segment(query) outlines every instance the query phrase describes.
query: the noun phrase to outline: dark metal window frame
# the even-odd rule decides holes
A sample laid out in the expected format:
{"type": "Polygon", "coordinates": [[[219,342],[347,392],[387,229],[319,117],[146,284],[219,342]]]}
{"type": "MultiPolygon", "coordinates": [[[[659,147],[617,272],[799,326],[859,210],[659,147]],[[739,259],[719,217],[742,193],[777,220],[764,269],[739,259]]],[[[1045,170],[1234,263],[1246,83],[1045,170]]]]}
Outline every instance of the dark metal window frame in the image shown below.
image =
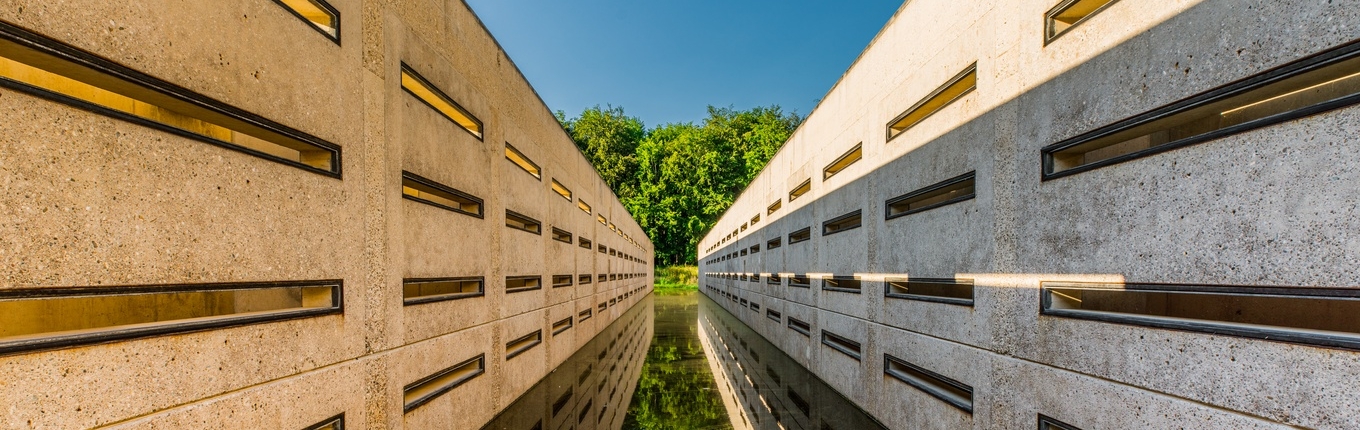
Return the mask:
{"type": "Polygon", "coordinates": [[[789,233],[789,238],[788,242],[790,245],[810,240],[812,236],[810,229],[810,227],[806,227],[789,233]],[[795,235],[801,235],[806,234],[805,238],[795,240],[795,235]]]}
{"type": "Polygon", "coordinates": [[[928,103],[971,73],[976,73],[978,65],[975,61],[913,105],[888,122],[885,127],[885,144],[903,135],[908,131],[966,96],[977,90],[976,81],[973,87],[960,93],[942,104],[932,112],[921,118],[911,125],[893,135],[893,126],[928,103]]]}
{"type": "Polygon", "coordinates": [[[445,185],[408,171],[402,171],[402,178],[405,180],[410,180],[446,193],[477,202],[478,206],[478,211],[474,213],[460,208],[455,208],[428,200],[402,193],[403,198],[409,200],[429,205],[457,213],[481,219],[484,219],[485,205],[484,201],[477,197],[445,185]]]}
{"type": "Polygon", "coordinates": [[[593,308],[591,309],[586,309],[582,311],[578,312],[577,316],[578,318],[577,322],[583,322],[590,319],[593,315],[593,308]]]}
{"type": "Polygon", "coordinates": [[[782,246],[782,236],[771,239],[766,242],[766,246],[765,248],[767,251],[779,248],[782,246]]]}
{"type": "Polygon", "coordinates": [[[823,222],[823,228],[822,237],[824,237],[843,232],[859,228],[863,225],[862,214],[862,209],[856,209],[856,210],[823,222]],[[849,226],[842,226],[836,227],[836,225],[852,219],[858,219],[859,221],[849,226]]]}
{"type": "Polygon", "coordinates": [[[1287,79],[1360,56],[1360,41],[1353,41],[1197,94],[1047,146],[1041,149],[1041,181],[1047,181],[1121,163],[1282,123],[1346,107],[1360,103],[1360,94],[1356,94],[1197,135],[1126,154],[1064,170],[1060,172],[1053,172],[1053,154],[1081,144],[1184,112],[1207,104],[1238,95],[1287,79]]]}
{"type": "Polygon", "coordinates": [[[1063,0],[1045,13],[1044,38],[1044,46],[1046,46],[1054,41],[1059,37],[1091,19],[1096,15],[1118,2],[1118,0],[1112,0],[1098,8],[1094,9],[1087,15],[1081,19],[1074,22],[1067,28],[1060,31],[1054,31],[1053,26],[1054,18],[1081,0],[1063,0]]]}
{"type": "Polygon", "coordinates": [[[1038,414],[1038,422],[1037,426],[1038,430],[1047,430],[1050,428],[1056,428],[1062,430],[1082,430],[1075,426],[1042,414],[1038,414]]]}
{"type": "Polygon", "coordinates": [[[1094,321],[1126,325],[1158,328],[1215,335],[1230,336],[1270,341],[1354,350],[1360,350],[1360,333],[1347,336],[1279,326],[1270,326],[1217,322],[1209,320],[1152,316],[1111,312],[1062,309],[1053,309],[1051,293],[1052,288],[1104,291],[1121,290],[1144,292],[1183,293],[1187,294],[1200,293],[1231,295],[1264,296],[1307,298],[1339,298],[1360,300],[1360,289],[1251,286],[1234,286],[1199,284],[1168,284],[1146,283],[1112,284],[1050,281],[1041,283],[1041,315],[1094,321]]]}
{"type": "Polygon", "coordinates": [[[778,322],[782,322],[782,313],[778,311],[772,309],[766,308],[766,317],[770,319],[778,322]]]}
{"type": "Polygon", "coordinates": [[[556,336],[574,327],[574,319],[571,315],[566,318],[558,321],[553,324],[554,328],[552,332],[552,336],[556,336]],[[555,328],[561,324],[565,324],[565,326],[561,328],[555,328]]]}
{"type": "Polygon", "coordinates": [[[788,328],[805,336],[806,337],[810,337],[811,324],[791,316],[786,319],[788,328]]]}
{"type": "Polygon", "coordinates": [[[889,376],[966,412],[972,415],[973,411],[972,399],[973,395],[973,388],[954,379],[944,376],[908,362],[900,358],[884,353],[884,374],[889,376]],[[919,382],[915,378],[892,369],[892,364],[898,364],[931,379],[933,382],[948,386],[954,389],[967,393],[969,400],[965,402],[961,402],[944,393],[938,391],[935,387],[931,387],[919,382]]]}
{"type": "Polygon", "coordinates": [[[294,16],[303,21],[308,26],[336,44],[337,46],[341,46],[341,14],[337,9],[324,0],[309,0],[315,5],[323,9],[334,17],[334,23],[335,35],[329,34],[312,23],[312,21],[280,0],[273,1],[294,16]]]}
{"type": "Polygon", "coordinates": [[[105,116],[241,153],[337,179],[342,179],[342,166],[341,147],[315,136],[224,103],[185,88],[132,69],[94,54],[45,37],[5,22],[0,22],[0,38],[27,48],[126,82],[186,103],[315,147],[331,153],[331,170],[322,169],[238,145],[222,141],[55,92],[6,79],[0,79],[0,86],[105,116]]]}
{"type": "Polygon", "coordinates": [[[811,279],[807,275],[801,276],[793,275],[789,277],[788,286],[795,288],[811,288],[811,279]]]}
{"type": "Polygon", "coordinates": [[[974,192],[941,202],[895,214],[891,213],[891,206],[904,201],[908,201],[929,193],[971,180],[976,184],[976,170],[945,180],[885,201],[884,209],[885,213],[885,220],[889,220],[922,212],[970,200],[976,198],[976,185],[974,188],[974,192]]]}
{"type": "Polygon", "coordinates": [[[508,225],[505,226],[513,229],[530,233],[542,236],[543,224],[536,219],[518,212],[508,209],[505,210],[507,217],[516,217],[528,222],[522,222],[526,224],[531,223],[538,226],[538,231],[508,225]]]}
{"type": "Polygon", "coordinates": [[[266,315],[227,316],[215,317],[208,320],[154,323],[138,327],[117,328],[118,326],[90,330],[75,334],[43,336],[37,335],[20,340],[0,342],[0,356],[155,337],[265,323],[332,315],[344,314],[343,295],[343,280],[331,280],[228,283],[181,284],[17,289],[0,291],[0,299],[29,299],[108,296],[242,290],[307,287],[331,287],[331,307],[274,312],[266,315]]]}
{"type": "Polygon", "coordinates": [[[403,299],[403,306],[407,306],[448,301],[485,296],[485,278],[481,276],[473,277],[452,277],[430,278],[409,278],[403,280],[403,286],[409,283],[456,282],[477,281],[479,284],[479,291],[474,293],[462,293],[425,296],[403,299]]]}
{"type": "Polygon", "coordinates": [[[318,430],[329,427],[338,430],[344,430],[344,413],[323,420],[304,429],[305,430],[318,430]]]}
{"type": "Polygon", "coordinates": [[[925,295],[896,293],[892,292],[892,282],[921,283],[929,283],[963,285],[975,287],[972,279],[962,280],[950,278],[894,278],[890,277],[885,279],[884,286],[884,294],[885,298],[890,298],[929,302],[973,307],[975,303],[975,299],[966,299],[925,295]]]}
{"type": "Polygon", "coordinates": [[[569,287],[575,285],[575,275],[553,275],[551,288],[560,288],[569,287]],[[568,281],[565,283],[557,283],[559,277],[565,277],[568,281]]]}
{"type": "Polygon", "coordinates": [[[855,276],[833,276],[826,278],[822,278],[821,290],[827,291],[858,294],[862,294],[862,280],[855,276]],[[838,283],[842,281],[850,281],[860,283],[861,287],[859,288],[851,288],[835,286],[831,286],[832,283],[838,283]]]}
{"type": "Polygon", "coordinates": [[[505,360],[508,361],[520,355],[533,349],[542,343],[542,330],[540,329],[514,339],[506,343],[507,352],[505,360]],[[512,350],[508,348],[522,342],[528,342],[512,350]]]}
{"type": "Polygon", "coordinates": [[[421,74],[417,72],[410,66],[403,61],[400,65],[400,69],[408,74],[427,89],[450,104],[478,125],[481,135],[463,126],[452,119],[447,117],[439,108],[432,105],[421,97],[415,94],[403,86],[402,90],[421,103],[434,110],[437,115],[444,117],[456,127],[463,130],[474,137],[479,141],[484,142],[485,130],[485,124],[478,118],[448,95],[441,89],[433,84],[421,74]]]}
{"type": "Polygon", "coordinates": [[[811,182],[810,177],[789,191],[788,200],[790,203],[799,198],[811,192],[811,182]],[[808,189],[802,193],[794,195],[794,193],[806,186],[808,189]]]}
{"type": "Polygon", "coordinates": [[[863,159],[862,142],[860,142],[826,166],[823,170],[823,181],[825,181],[848,168],[863,159]],[[860,152],[860,157],[854,161],[841,167],[841,168],[833,172],[832,173],[831,168],[844,161],[856,152],[860,152]]]}
{"type": "Polygon", "coordinates": [[[543,281],[541,275],[523,275],[519,276],[506,276],[506,294],[512,294],[531,291],[540,290],[543,288],[543,281]],[[530,279],[538,281],[537,286],[533,287],[522,287],[511,289],[508,286],[509,281],[516,280],[530,280],[530,279]]]}
{"type": "Polygon", "coordinates": [[[574,242],[574,235],[570,232],[554,226],[552,227],[553,235],[553,240],[564,243],[571,244],[574,242]],[[559,236],[566,236],[566,240],[559,239],[559,236]]]}
{"type": "Polygon", "coordinates": [[[838,343],[843,343],[848,345],[852,345],[862,350],[863,344],[859,342],[823,329],[821,332],[821,342],[822,344],[850,357],[861,362],[862,358],[860,351],[854,351],[838,343]]]}
{"type": "Polygon", "coordinates": [[[450,373],[457,371],[462,367],[475,362],[479,363],[478,369],[474,372],[449,383],[426,395],[404,405],[404,412],[409,412],[441,396],[486,372],[485,354],[479,354],[474,357],[444,369],[405,386],[404,391],[408,392],[414,388],[435,380],[450,373]]]}

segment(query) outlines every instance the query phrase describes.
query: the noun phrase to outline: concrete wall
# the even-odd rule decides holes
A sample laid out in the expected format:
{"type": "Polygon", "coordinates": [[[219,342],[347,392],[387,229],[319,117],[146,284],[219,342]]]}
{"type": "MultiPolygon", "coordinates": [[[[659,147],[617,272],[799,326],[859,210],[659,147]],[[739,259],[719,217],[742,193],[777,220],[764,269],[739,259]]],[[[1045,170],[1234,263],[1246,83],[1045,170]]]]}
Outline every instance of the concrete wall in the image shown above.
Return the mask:
{"type": "Polygon", "coordinates": [[[328,176],[8,89],[0,89],[0,269],[0,292],[36,289],[119,291],[125,286],[323,280],[343,281],[342,313],[58,348],[0,356],[0,428],[303,428],[343,412],[347,428],[476,428],[489,420],[641,298],[651,285],[651,244],[467,5],[460,1],[328,0],[340,13],[340,38],[336,43],[272,0],[218,2],[155,0],[116,2],[17,0],[0,7],[0,20],[340,146],[342,174],[328,176]],[[403,413],[403,386],[478,354],[485,354],[485,373],[409,413],[403,413]],[[484,218],[467,216],[402,198],[402,171],[418,174],[484,199],[484,218]],[[401,89],[400,67],[405,62],[485,124],[479,140],[401,89]],[[484,276],[486,293],[481,297],[403,306],[403,278],[484,276]],[[638,262],[551,240],[553,226],[635,257],[638,262]],[[634,278],[552,289],[551,275],[641,274],[634,278]],[[502,226],[507,208],[542,221],[544,234],[536,235],[502,226]],[[541,166],[543,179],[534,179],[503,156],[507,141],[541,166]],[[506,361],[507,341],[543,329],[543,344],[506,361]],[[542,275],[543,289],[506,295],[505,276],[542,275]],[[550,336],[552,323],[588,309],[593,317],[575,324],[572,335],[550,336]],[[588,215],[550,190],[554,178],[594,208],[588,215]],[[618,232],[596,222],[596,214],[608,217],[618,232]]]}
{"type": "Polygon", "coordinates": [[[1043,18],[1055,1],[962,2],[914,0],[905,5],[699,245],[701,279],[709,295],[891,428],[1033,428],[1040,413],[1084,429],[1159,428],[1352,428],[1360,426],[1360,391],[1347,388],[1360,374],[1360,355],[1350,349],[1040,315],[1041,284],[1056,281],[1254,287],[1321,288],[1352,295],[1360,281],[1360,251],[1352,237],[1360,223],[1360,165],[1349,153],[1360,125],[1360,108],[1347,107],[1056,179],[1041,181],[1040,148],[1360,38],[1360,2],[1118,1],[1050,43],[1044,43],[1043,18]],[[884,353],[974,387],[974,410],[968,414],[884,374],[884,353]],[[885,200],[975,170],[977,198],[899,218],[885,219],[885,200]],[[978,88],[890,141],[884,132],[889,122],[973,62],[977,62],[978,88]],[[974,280],[973,307],[884,297],[884,280],[898,276],[974,280]],[[855,361],[819,342],[823,329],[864,343],[863,361],[855,361]],[[856,209],[863,210],[863,227],[822,237],[822,222],[856,209]],[[817,277],[856,274],[863,280],[862,294],[821,290],[817,277]],[[865,159],[823,182],[822,168],[861,142],[865,159]],[[776,323],[725,298],[729,293],[783,313],[784,321],[776,323]],[[770,274],[811,274],[811,289],[767,284],[770,274]],[[812,324],[811,337],[785,328],[789,316],[812,324]],[[812,192],[790,203],[788,191],[811,177],[812,192]],[[723,273],[765,274],[757,283],[714,277],[723,273]],[[788,233],[811,226],[812,240],[789,245],[788,233]],[[726,259],[721,257],[760,244],[762,252],[726,259]],[[767,249],[766,240],[783,237],[781,248],[767,249]],[[783,207],[771,215],[765,209],[778,199],[783,207]],[[758,213],[762,222],[740,231],[758,213]]]}

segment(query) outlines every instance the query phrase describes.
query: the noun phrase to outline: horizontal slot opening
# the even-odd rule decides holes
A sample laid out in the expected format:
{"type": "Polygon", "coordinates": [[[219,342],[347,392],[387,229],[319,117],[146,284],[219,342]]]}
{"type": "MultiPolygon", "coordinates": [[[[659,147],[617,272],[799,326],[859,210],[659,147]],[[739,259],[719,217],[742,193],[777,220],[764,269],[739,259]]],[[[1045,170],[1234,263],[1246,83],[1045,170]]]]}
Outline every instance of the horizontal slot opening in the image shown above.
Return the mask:
{"type": "Polygon", "coordinates": [[[904,279],[898,278],[888,278],[885,293],[885,297],[935,302],[968,306],[974,306],[974,288],[973,281],[969,279],[927,278],[904,279]]]}
{"type": "Polygon", "coordinates": [[[78,108],[290,165],[336,178],[340,178],[340,147],[310,135],[163,81],[8,24],[0,23],[0,85],[78,108]]]}
{"type": "Polygon", "coordinates": [[[1043,149],[1044,179],[1050,179],[1146,156],[1187,145],[1215,139],[1360,103],[1360,44],[1353,44],[1277,68],[1052,145],[1043,149]]]}
{"type": "Polygon", "coordinates": [[[483,201],[479,198],[420,176],[410,172],[402,171],[403,198],[427,204],[444,209],[479,218],[483,218],[483,201]]]}
{"type": "Polygon", "coordinates": [[[1066,0],[1061,2],[1045,14],[1045,45],[1069,30],[1115,2],[1117,0],[1066,0]]]}
{"type": "Polygon", "coordinates": [[[591,206],[582,200],[578,199],[577,204],[578,208],[587,214],[591,214],[592,210],[591,206]]]}
{"type": "Polygon", "coordinates": [[[552,331],[553,337],[572,328],[573,326],[573,318],[569,316],[552,324],[552,331]]]}
{"type": "Polygon", "coordinates": [[[443,370],[404,387],[404,412],[408,412],[448,392],[485,372],[484,355],[479,355],[473,358],[443,370]]]}
{"type": "Polygon", "coordinates": [[[339,12],[326,2],[319,0],[276,0],[277,3],[283,6],[292,13],[329,38],[338,43],[340,37],[339,30],[339,12]]]}
{"type": "Polygon", "coordinates": [[[1038,429],[1041,430],[1082,430],[1077,427],[1041,414],[1039,416],[1038,429]]]}
{"type": "Polygon", "coordinates": [[[753,226],[757,224],[761,221],[761,217],[758,213],[749,222],[751,226],[753,226]]]}
{"type": "Polygon", "coordinates": [[[746,231],[748,227],[748,224],[744,223],[740,226],[740,231],[746,231]]]}
{"type": "Polygon", "coordinates": [[[592,274],[582,274],[578,276],[577,283],[581,285],[592,284],[592,274]]]}
{"type": "Polygon", "coordinates": [[[822,279],[822,290],[827,291],[842,292],[858,294],[862,293],[862,281],[853,276],[835,276],[822,279]]]}
{"type": "Polygon", "coordinates": [[[776,249],[782,246],[782,238],[777,237],[767,241],[766,248],[767,250],[771,250],[776,249]]]}
{"type": "Polygon", "coordinates": [[[602,225],[608,225],[608,221],[605,217],[601,215],[597,215],[597,222],[598,222],[602,225]]]}
{"type": "Polygon", "coordinates": [[[597,309],[600,312],[607,310],[608,306],[608,302],[602,302],[598,304],[597,309]]]}
{"type": "Polygon", "coordinates": [[[861,210],[856,210],[827,221],[823,225],[823,236],[829,235],[861,227],[861,210]]]}
{"type": "Polygon", "coordinates": [[[822,336],[821,343],[858,361],[861,359],[861,346],[860,342],[854,341],[844,337],[822,329],[822,336]]]}
{"type": "Polygon", "coordinates": [[[862,143],[858,143],[850,150],[824,168],[824,181],[842,171],[862,158],[862,143]]]}
{"type": "Polygon", "coordinates": [[[506,294],[515,293],[542,289],[541,288],[541,276],[513,276],[506,278],[506,294]]]}
{"type": "Polygon", "coordinates": [[[810,179],[805,181],[790,191],[788,199],[791,202],[804,195],[810,191],[811,187],[810,179]]]}
{"type": "Polygon", "coordinates": [[[484,296],[484,281],[482,277],[463,277],[459,278],[439,278],[407,279],[403,281],[404,305],[411,305],[467,298],[484,296]]]}
{"type": "Polygon", "coordinates": [[[810,336],[810,324],[806,322],[800,320],[793,317],[787,317],[787,327],[793,330],[806,336],[810,336]]]}
{"type": "Polygon", "coordinates": [[[22,289],[0,291],[0,354],[50,349],[289,319],[342,313],[342,281],[304,281],[184,285],[22,289]]]}
{"type": "Polygon", "coordinates": [[[795,231],[789,234],[789,238],[788,243],[793,244],[809,240],[811,236],[810,231],[810,227],[805,227],[805,228],[795,231]]]}
{"type": "Polygon", "coordinates": [[[308,427],[303,430],[344,430],[344,413],[328,419],[308,427]]]}
{"type": "Polygon", "coordinates": [[[410,94],[480,140],[483,138],[483,124],[452,99],[403,62],[401,68],[401,88],[410,94]]]}
{"type": "Polygon", "coordinates": [[[597,245],[597,251],[602,254],[606,254],[608,249],[609,248],[602,244],[597,245]]]}
{"type": "Polygon", "coordinates": [[[759,304],[755,302],[751,302],[750,305],[750,309],[753,311],[759,311],[761,307],[760,304],[759,304]]]}
{"type": "Polygon", "coordinates": [[[739,251],[739,255],[742,256],[747,256],[748,254],[748,250],[745,248],[744,248],[739,251]]]}
{"type": "Polygon", "coordinates": [[[777,211],[782,208],[782,200],[777,200],[767,207],[767,215],[771,215],[777,211]]]}
{"type": "Polygon", "coordinates": [[[749,248],[749,252],[750,254],[759,253],[760,251],[760,245],[756,244],[758,245],[753,245],[749,248]]]}
{"type": "Polygon", "coordinates": [[[580,411],[578,415],[578,425],[582,423],[587,418],[588,414],[592,407],[593,399],[588,399],[585,404],[580,411]]]}
{"type": "Polygon", "coordinates": [[[767,284],[772,285],[782,285],[782,280],[778,273],[770,273],[767,278],[767,284]]]}
{"type": "Polygon", "coordinates": [[[608,275],[606,274],[598,274],[597,278],[597,282],[603,283],[608,281],[608,275]]]}
{"type": "Polygon", "coordinates": [[[510,210],[506,210],[506,226],[515,229],[535,234],[541,234],[541,224],[537,220],[522,214],[510,210]]]}
{"type": "Polygon", "coordinates": [[[886,219],[891,219],[924,211],[947,205],[969,200],[975,198],[975,172],[970,172],[963,175],[946,180],[889,200],[885,203],[886,209],[886,219]]]}
{"type": "Polygon", "coordinates": [[[573,286],[573,275],[554,275],[552,278],[552,286],[556,288],[573,286]]]}
{"type": "Polygon", "coordinates": [[[553,226],[552,231],[552,238],[557,241],[569,244],[573,243],[573,234],[569,232],[553,226]]]}
{"type": "Polygon", "coordinates": [[[573,397],[573,392],[572,387],[567,387],[566,391],[556,399],[552,405],[552,416],[555,418],[559,413],[569,402],[573,397]]]}
{"type": "Polygon", "coordinates": [[[572,201],[572,192],[567,188],[555,179],[551,179],[551,186],[554,192],[564,198],[569,202],[572,201]]]}
{"type": "Polygon", "coordinates": [[[977,77],[976,68],[977,64],[973,63],[946,83],[907,110],[888,125],[887,139],[891,140],[950,104],[976,89],[977,77]]]}
{"type": "Polygon", "coordinates": [[[805,275],[802,276],[794,275],[789,277],[789,286],[792,287],[810,288],[811,283],[809,277],[805,275]]]}
{"type": "Polygon", "coordinates": [[[971,414],[973,410],[973,391],[972,387],[909,363],[901,359],[885,354],[885,368],[884,373],[909,385],[971,414]]]}
{"type": "Polygon", "coordinates": [[[745,299],[740,299],[740,305],[744,307],[748,306],[748,301],[745,299]]]}
{"type": "Polygon", "coordinates": [[[767,318],[777,321],[782,321],[782,314],[779,312],[772,309],[767,309],[766,314],[767,318]]]}
{"type": "Polygon", "coordinates": [[[1202,286],[1198,285],[1092,284],[1045,283],[1043,287],[1043,313],[1050,315],[1262,339],[1355,349],[1360,349],[1360,290],[1342,289],[1202,286]]]}
{"type": "Polygon", "coordinates": [[[792,389],[788,389],[787,393],[790,400],[800,412],[800,413],[806,417],[810,416],[810,403],[792,389]]]}
{"type": "Polygon", "coordinates": [[[542,340],[542,330],[537,330],[529,334],[522,336],[511,341],[506,344],[506,361],[512,359],[521,354],[530,350],[540,344],[542,340]]]}
{"type": "Polygon", "coordinates": [[[593,247],[593,242],[590,240],[583,237],[578,237],[578,245],[582,248],[589,250],[593,247]]]}
{"type": "Polygon", "coordinates": [[[578,322],[582,322],[590,319],[593,315],[592,309],[586,309],[578,312],[578,322]]]}

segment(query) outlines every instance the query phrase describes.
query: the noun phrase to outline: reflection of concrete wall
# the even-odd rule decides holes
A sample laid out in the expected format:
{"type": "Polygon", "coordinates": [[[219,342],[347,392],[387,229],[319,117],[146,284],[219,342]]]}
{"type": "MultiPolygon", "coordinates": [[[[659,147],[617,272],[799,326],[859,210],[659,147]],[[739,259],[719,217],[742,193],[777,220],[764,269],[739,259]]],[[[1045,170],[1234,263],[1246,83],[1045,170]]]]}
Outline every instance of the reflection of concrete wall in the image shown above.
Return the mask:
{"type": "Polygon", "coordinates": [[[116,423],[127,428],[302,428],[343,412],[348,428],[469,428],[483,424],[583,344],[636,301],[637,295],[573,328],[574,335],[550,337],[551,322],[650,283],[650,267],[502,226],[506,208],[559,228],[649,261],[651,244],[469,8],[461,2],[327,0],[341,12],[340,44],[324,37],[273,1],[77,1],[17,0],[0,9],[0,19],[341,146],[343,175],[337,179],[2,88],[0,91],[0,289],[340,279],[345,283],[343,314],[0,357],[0,428],[85,428],[116,423]],[[486,354],[486,372],[435,401],[403,415],[402,386],[478,354],[486,354]],[[407,63],[485,124],[485,139],[478,140],[400,89],[400,64],[407,63]],[[484,199],[484,220],[402,199],[400,177],[404,169],[484,199]],[[484,276],[486,296],[403,307],[402,278],[484,276]],[[505,276],[601,273],[645,273],[643,278],[505,295],[505,276]],[[540,328],[545,332],[543,344],[506,362],[504,343],[540,328]],[[543,179],[537,181],[503,158],[508,141],[542,167],[543,179]],[[550,190],[554,178],[594,208],[589,216],[550,190]],[[602,214],[641,247],[593,221],[602,214]]]}
{"type": "Polygon", "coordinates": [[[1083,428],[1263,428],[1282,424],[1322,428],[1360,427],[1360,390],[1335,390],[1360,377],[1359,354],[1346,350],[1039,315],[1039,285],[1046,281],[1106,281],[1147,283],[1346,287],[1360,283],[1359,251],[1349,239],[1360,224],[1354,208],[1360,188],[1356,159],[1341,149],[1353,147],[1360,110],[1353,106],[1049,181],[1040,181],[1040,148],[1358,38],[1354,31],[1331,31],[1300,23],[1328,21],[1353,29],[1360,21],[1355,1],[1295,3],[1200,0],[1161,2],[1119,1],[1048,45],[1042,42],[1042,15],[1058,1],[962,2],[919,0],[908,2],[699,245],[701,273],[737,272],[865,275],[862,295],[810,289],[701,277],[701,282],[784,313],[781,323],[716,300],[892,428],[1032,428],[1040,412],[1083,428]],[[969,415],[883,374],[883,354],[893,355],[974,387],[974,411],[969,415]],[[889,142],[884,134],[887,122],[976,60],[979,88],[889,142]],[[882,277],[895,274],[932,278],[969,278],[977,285],[973,307],[883,297],[882,277]],[[975,170],[976,199],[890,220],[884,218],[885,200],[975,170]],[[864,343],[864,362],[856,362],[819,343],[822,328],[864,343]],[[865,213],[863,227],[822,238],[820,223],[857,208],[865,213]],[[824,182],[820,169],[858,143],[865,158],[824,182]],[[711,259],[783,236],[782,247],[713,264],[711,259]],[[784,327],[790,316],[812,323],[811,338],[784,327]],[[788,190],[812,177],[812,192],[789,203],[788,190]],[[789,245],[788,233],[812,226],[813,240],[789,245]],[[721,240],[759,213],[763,220],[725,243],[721,240]],[[782,198],[782,209],[769,215],[765,208],[782,198]]]}

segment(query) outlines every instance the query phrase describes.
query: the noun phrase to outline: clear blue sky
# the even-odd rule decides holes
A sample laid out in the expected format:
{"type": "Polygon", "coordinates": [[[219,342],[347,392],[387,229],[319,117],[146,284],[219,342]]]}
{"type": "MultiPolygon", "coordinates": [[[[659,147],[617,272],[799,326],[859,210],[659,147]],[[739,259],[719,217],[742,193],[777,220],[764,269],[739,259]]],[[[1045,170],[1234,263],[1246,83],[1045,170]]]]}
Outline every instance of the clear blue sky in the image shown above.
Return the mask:
{"type": "Polygon", "coordinates": [[[562,110],[575,117],[586,107],[610,104],[623,107],[629,115],[641,118],[649,127],[665,123],[701,121],[708,105],[745,109],[776,104],[805,117],[897,10],[903,0],[854,0],[848,1],[772,0],[467,0],[552,110],[562,110]]]}

